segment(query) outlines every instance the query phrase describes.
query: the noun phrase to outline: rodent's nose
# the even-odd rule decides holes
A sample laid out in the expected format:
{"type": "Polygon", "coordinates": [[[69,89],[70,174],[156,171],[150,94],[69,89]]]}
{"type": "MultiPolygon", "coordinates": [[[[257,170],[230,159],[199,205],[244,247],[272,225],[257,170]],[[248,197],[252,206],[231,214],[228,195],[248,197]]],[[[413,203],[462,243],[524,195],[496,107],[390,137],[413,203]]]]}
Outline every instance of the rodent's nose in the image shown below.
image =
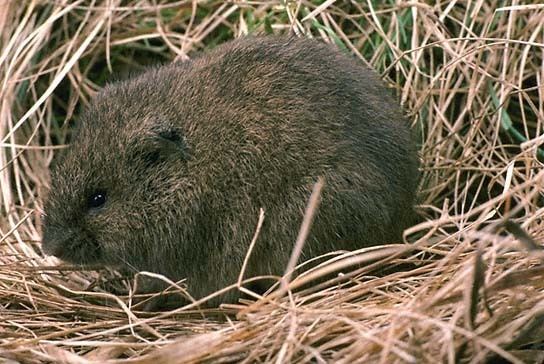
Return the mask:
{"type": "Polygon", "coordinates": [[[43,252],[47,255],[52,255],[58,257],[62,255],[62,244],[61,240],[58,235],[50,229],[44,229],[41,244],[42,242],[42,248],[43,252]]]}

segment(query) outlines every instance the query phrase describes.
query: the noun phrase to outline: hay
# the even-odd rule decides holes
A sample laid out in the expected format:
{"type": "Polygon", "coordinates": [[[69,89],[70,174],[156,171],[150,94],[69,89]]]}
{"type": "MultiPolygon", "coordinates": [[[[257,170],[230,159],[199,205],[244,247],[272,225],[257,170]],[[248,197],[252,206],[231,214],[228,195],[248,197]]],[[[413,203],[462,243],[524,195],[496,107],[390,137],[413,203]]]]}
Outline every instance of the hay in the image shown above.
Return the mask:
{"type": "Polygon", "coordinates": [[[1,192],[0,357],[26,363],[61,362],[71,363],[110,362],[154,363],[208,361],[215,362],[408,362],[413,363],[506,361],[535,363],[544,361],[544,256],[541,242],[544,237],[543,171],[544,71],[544,5],[515,5],[503,7],[500,1],[475,2],[464,0],[433,5],[417,2],[298,1],[286,4],[282,1],[89,1],[3,0],[0,5],[1,52],[0,175],[1,192]],[[419,210],[422,222],[405,233],[407,243],[333,256],[310,275],[283,282],[290,290],[305,280],[334,271],[340,277],[316,287],[263,300],[204,311],[193,305],[163,313],[140,312],[130,296],[107,293],[102,283],[111,273],[91,272],[57,264],[53,258],[43,256],[39,248],[39,199],[47,182],[47,168],[56,150],[63,147],[69,135],[68,123],[110,77],[146,64],[182,58],[246,32],[284,32],[290,30],[336,43],[377,68],[398,93],[421,139],[422,177],[419,210]]]}

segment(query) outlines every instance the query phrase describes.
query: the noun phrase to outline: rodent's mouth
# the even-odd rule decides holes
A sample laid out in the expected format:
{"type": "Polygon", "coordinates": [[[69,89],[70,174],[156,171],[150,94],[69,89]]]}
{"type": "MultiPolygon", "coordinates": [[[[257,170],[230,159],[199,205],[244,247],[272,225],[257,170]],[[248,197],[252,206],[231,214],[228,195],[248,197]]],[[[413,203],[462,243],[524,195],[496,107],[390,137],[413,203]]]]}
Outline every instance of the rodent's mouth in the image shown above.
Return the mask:
{"type": "Polygon", "coordinates": [[[75,234],[65,231],[55,231],[55,229],[49,229],[45,228],[42,240],[42,249],[45,254],[54,256],[68,263],[80,265],[89,265],[98,263],[101,260],[102,252],[98,243],[92,239],[83,239],[75,234]]]}

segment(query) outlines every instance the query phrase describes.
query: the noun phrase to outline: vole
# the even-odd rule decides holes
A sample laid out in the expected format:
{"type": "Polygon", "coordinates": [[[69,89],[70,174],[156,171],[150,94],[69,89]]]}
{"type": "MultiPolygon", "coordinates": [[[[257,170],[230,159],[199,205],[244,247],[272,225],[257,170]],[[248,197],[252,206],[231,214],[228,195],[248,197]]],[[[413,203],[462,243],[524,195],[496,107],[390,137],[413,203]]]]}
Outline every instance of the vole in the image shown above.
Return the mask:
{"type": "MultiPolygon", "coordinates": [[[[325,182],[319,209],[302,254],[303,259],[342,249],[350,250],[399,241],[403,230],[411,221],[418,174],[418,161],[409,126],[396,100],[374,72],[336,48],[316,40],[268,36],[241,38],[222,45],[191,60],[152,68],[134,78],[107,85],[95,98],[83,114],[70,147],[61,152],[52,166],[50,189],[44,200],[43,250],[67,262],[157,272],[175,280],[187,278],[190,293],[197,299],[236,281],[257,224],[260,208],[265,209],[265,220],[245,275],[282,275],[289,259],[312,187],[320,176],[325,182]]],[[[236,291],[221,297],[222,302],[234,301],[238,296],[236,291]]]]}

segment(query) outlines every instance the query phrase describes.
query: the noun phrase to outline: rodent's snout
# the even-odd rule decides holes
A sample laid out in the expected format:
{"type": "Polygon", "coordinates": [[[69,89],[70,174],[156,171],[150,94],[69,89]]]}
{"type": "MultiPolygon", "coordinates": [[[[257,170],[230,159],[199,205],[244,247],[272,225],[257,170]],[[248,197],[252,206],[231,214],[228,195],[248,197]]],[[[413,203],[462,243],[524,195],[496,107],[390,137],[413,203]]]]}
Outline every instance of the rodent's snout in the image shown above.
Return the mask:
{"type": "Polygon", "coordinates": [[[82,265],[96,263],[100,259],[102,252],[97,242],[83,234],[79,230],[70,228],[53,226],[45,224],[43,229],[42,244],[42,251],[47,255],[52,255],[60,259],[69,263],[82,265]]]}
{"type": "Polygon", "coordinates": [[[60,237],[58,233],[53,230],[49,228],[44,228],[43,233],[42,239],[41,243],[43,252],[47,255],[52,255],[60,258],[62,255],[62,248],[63,244],[62,239],[59,239],[60,237]]]}

